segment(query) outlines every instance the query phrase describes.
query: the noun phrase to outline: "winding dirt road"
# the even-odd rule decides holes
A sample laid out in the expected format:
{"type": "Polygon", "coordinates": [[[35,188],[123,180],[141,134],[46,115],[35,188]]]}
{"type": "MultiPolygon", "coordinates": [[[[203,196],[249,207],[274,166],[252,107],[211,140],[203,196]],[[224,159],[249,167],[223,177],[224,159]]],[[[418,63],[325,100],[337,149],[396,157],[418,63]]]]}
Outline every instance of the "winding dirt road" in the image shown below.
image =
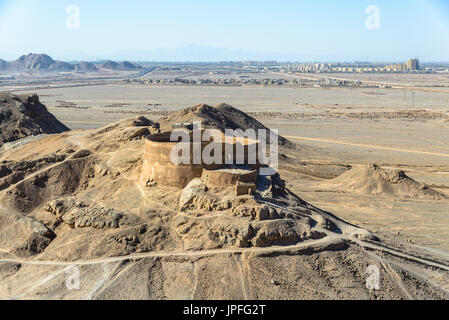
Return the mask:
{"type": "Polygon", "coordinates": [[[408,153],[422,154],[443,157],[449,157],[449,154],[445,153],[441,153],[425,151],[404,149],[391,147],[387,147],[368,144],[361,144],[357,143],[345,142],[334,140],[329,139],[315,138],[295,136],[283,136],[284,138],[294,140],[312,141],[333,144],[335,144],[351,146],[367,148],[381,150],[401,152],[408,153]]]}

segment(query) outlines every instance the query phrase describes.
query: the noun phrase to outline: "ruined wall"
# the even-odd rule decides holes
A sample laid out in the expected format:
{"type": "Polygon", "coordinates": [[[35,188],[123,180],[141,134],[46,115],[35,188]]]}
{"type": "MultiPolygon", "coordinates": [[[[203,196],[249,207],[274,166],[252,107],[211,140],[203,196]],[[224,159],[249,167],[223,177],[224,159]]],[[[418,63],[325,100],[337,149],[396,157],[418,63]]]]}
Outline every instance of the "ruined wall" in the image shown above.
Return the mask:
{"type": "Polygon", "coordinates": [[[204,169],[201,178],[209,188],[225,186],[235,185],[239,182],[250,183],[256,183],[258,176],[258,171],[256,170],[225,169],[211,170],[204,169]]]}
{"type": "MultiPolygon", "coordinates": [[[[179,142],[170,142],[170,132],[158,134],[148,137],[145,142],[142,170],[140,180],[143,183],[151,182],[156,183],[162,186],[167,186],[183,188],[194,178],[201,178],[204,169],[213,170],[223,168],[226,164],[213,164],[211,165],[203,163],[199,164],[193,164],[193,152],[190,152],[190,164],[174,164],[171,160],[171,151],[179,142]]],[[[243,164],[248,163],[248,141],[246,139],[243,147],[244,151],[243,164]]],[[[235,140],[232,146],[227,150],[232,150],[232,157],[236,164],[236,152],[237,148],[235,140]]],[[[225,144],[221,142],[222,155],[223,163],[229,155],[226,152],[225,144]]],[[[203,142],[201,148],[202,152],[211,142],[203,142]]],[[[220,177],[215,176],[212,180],[216,183],[219,183],[220,177]]],[[[186,143],[191,151],[193,148],[193,143],[186,143]]],[[[256,164],[250,167],[255,169],[260,166],[256,164]]],[[[229,176],[222,178],[228,181],[229,176]]]]}
{"type": "Polygon", "coordinates": [[[171,161],[170,156],[172,148],[176,145],[176,142],[157,142],[146,139],[141,179],[142,183],[148,181],[155,182],[163,186],[168,186],[184,188],[192,179],[201,177],[203,169],[203,164],[195,165],[186,165],[182,164],[176,165],[171,161]]]}

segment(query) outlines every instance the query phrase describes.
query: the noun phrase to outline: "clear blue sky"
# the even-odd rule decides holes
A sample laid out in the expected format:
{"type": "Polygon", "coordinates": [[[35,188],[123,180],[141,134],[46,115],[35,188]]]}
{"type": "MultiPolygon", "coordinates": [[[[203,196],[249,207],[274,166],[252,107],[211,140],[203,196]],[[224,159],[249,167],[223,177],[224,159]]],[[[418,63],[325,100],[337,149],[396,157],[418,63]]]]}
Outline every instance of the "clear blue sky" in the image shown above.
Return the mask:
{"type": "Polygon", "coordinates": [[[172,49],[195,44],[202,46],[257,53],[266,58],[287,58],[293,60],[348,60],[397,61],[417,56],[426,61],[449,61],[449,0],[280,0],[276,1],[254,0],[182,0],[130,0],[126,1],[102,0],[0,0],[0,59],[14,59],[21,54],[32,52],[47,53],[57,58],[110,57],[126,58],[127,54],[141,56],[153,49],[164,48],[172,49]],[[367,30],[365,22],[367,18],[366,9],[369,5],[377,5],[380,10],[380,30],[367,30]],[[67,6],[72,4],[80,7],[80,30],[70,30],[66,28],[67,6]]]}

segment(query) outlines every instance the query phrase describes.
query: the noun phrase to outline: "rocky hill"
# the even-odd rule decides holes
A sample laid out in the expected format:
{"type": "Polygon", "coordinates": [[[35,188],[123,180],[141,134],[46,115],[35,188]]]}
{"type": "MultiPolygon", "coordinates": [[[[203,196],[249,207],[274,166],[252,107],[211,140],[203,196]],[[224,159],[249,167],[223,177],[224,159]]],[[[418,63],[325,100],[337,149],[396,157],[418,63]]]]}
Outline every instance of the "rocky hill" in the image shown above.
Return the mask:
{"type": "Polygon", "coordinates": [[[47,109],[43,104],[41,104],[37,95],[25,96],[18,96],[7,94],[0,94],[0,146],[4,143],[13,141],[30,136],[38,135],[44,133],[48,134],[59,133],[69,130],[66,126],[57,120],[47,109]]]}
{"type": "Polygon", "coordinates": [[[132,71],[141,69],[142,67],[134,63],[126,61],[121,62],[107,61],[98,66],[93,63],[84,61],[75,63],[70,63],[54,60],[49,56],[45,54],[35,54],[31,53],[27,55],[23,55],[14,61],[8,62],[0,59],[0,71],[15,72],[45,73],[48,72],[54,73],[63,72],[69,72],[73,71],[78,72],[94,72],[99,70],[97,69],[108,69],[120,71],[132,71]]]}
{"type": "Polygon", "coordinates": [[[117,70],[120,71],[132,71],[137,70],[143,68],[137,64],[126,61],[121,62],[117,62],[108,60],[101,64],[99,67],[103,69],[117,70]]]}
{"type": "Polygon", "coordinates": [[[0,60],[0,71],[2,71],[6,69],[8,64],[7,62],[1,59],[0,60]]]}
{"type": "Polygon", "coordinates": [[[384,169],[374,164],[368,164],[351,169],[338,177],[327,183],[341,190],[345,190],[352,193],[399,198],[411,198],[416,199],[429,198],[437,200],[448,198],[446,196],[427,186],[418,182],[406,175],[404,171],[398,170],[384,169]]]}
{"type": "Polygon", "coordinates": [[[74,65],[74,70],[77,72],[93,72],[98,70],[97,66],[95,64],[88,62],[79,62],[74,65]]]}
{"type": "Polygon", "coordinates": [[[56,63],[50,56],[43,54],[33,54],[31,53],[27,55],[23,55],[16,60],[9,63],[9,68],[11,69],[23,71],[22,70],[32,71],[35,70],[50,69],[51,66],[56,63]]]}
{"type": "Polygon", "coordinates": [[[8,63],[6,68],[11,71],[17,71],[40,72],[44,72],[57,71],[60,69],[65,70],[71,67],[69,64],[61,62],[57,62],[47,55],[43,54],[33,54],[31,53],[27,55],[23,55],[16,60],[8,63]]]}
{"type": "Polygon", "coordinates": [[[50,56],[43,54],[35,54],[31,53],[27,55],[23,55],[14,61],[8,62],[0,59],[0,70],[14,72],[37,72],[41,73],[46,72],[64,72],[71,71],[75,68],[70,64],[65,62],[57,61],[53,60],[50,56]]]}
{"type": "MultiPolygon", "coordinates": [[[[194,107],[187,108],[167,117],[160,119],[162,128],[170,130],[172,123],[186,123],[190,122],[201,121],[205,128],[213,128],[218,129],[224,132],[225,129],[233,129],[231,130],[241,129],[245,131],[249,129],[259,130],[260,129],[267,130],[268,133],[272,131],[253,117],[225,103],[214,106],[210,106],[205,104],[201,104],[194,107]]],[[[279,136],[279,144],[287,147],[294,148],[295,145],[283,137],[279,136]]]]}

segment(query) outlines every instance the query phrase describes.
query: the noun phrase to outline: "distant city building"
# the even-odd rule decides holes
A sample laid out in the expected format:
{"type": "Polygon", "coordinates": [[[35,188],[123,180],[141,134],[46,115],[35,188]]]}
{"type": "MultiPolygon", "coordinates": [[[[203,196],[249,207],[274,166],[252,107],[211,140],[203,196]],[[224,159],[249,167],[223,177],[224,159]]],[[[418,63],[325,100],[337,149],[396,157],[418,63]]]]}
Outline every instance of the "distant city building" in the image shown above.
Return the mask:
{"type": "MultiPolygon", "coordinates": [[[[394,72],[405,72],[416,71],[420,70],[420,65],[419,60],[415,58],[416,59],[410,59],[405,63],[400,63],[389,65],[385,65],[374,63],[341,63],[333,64],[313,63],[290,66],[287,69],[308,73],[324,73],[328,72],[347,73],[371,73],[394,72]]],[[[285,71],[290,71],[288,70],[282,70],[285,71]]]]}
{"type": "Polygon", "coordinates": [[[410,59],[404,64],[398,64],[386,66],[385,69],[388,72],[398,72],[415,71],[419,70],[419,60],[417,59],[410,59]]]}
{"type": "Polygon", "coordinates": [[[407,69],[410,70],[414,71],[415,70],[419,70],[419,60],[417,59],[410,59],[407,63],[407,69]]]}

